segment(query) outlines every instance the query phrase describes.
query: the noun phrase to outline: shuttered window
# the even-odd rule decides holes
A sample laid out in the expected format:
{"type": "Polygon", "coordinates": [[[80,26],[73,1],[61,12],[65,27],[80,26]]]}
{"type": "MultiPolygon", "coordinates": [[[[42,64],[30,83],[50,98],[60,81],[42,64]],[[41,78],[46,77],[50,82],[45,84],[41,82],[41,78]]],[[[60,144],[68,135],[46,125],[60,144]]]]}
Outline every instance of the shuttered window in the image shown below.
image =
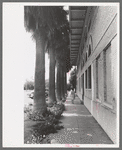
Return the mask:
{"type": "Polygon", "coordinates": [[[88,89],[91,89],[91,66],[89,66],[88,69],[88,89]]]}
{"type": "Polygon", "coordinates": [[[111,104],[113,96],[112,95],[113,90],[112,89],[112,61],[111,63],[112,59],[111,51],[111,47],[110,44],[104,52],[104,85],[105,83],[104,88],[104,95],[105,101],[110,104],[111,104]]]}
{"type": "Polygon", "coordinates": [[[102,74],[101,70],[102,72],[103,62],[103,58],[102,60],[100,53],[99,55],[96,59],[96,98],[98,98],[98,99],[102,97],[102,92],[101,94],[102,91],[102,87],[103,89],[102,84],[103,86],[102,81],[102,74]]]}
{"type": "Polygon", "coordinates": [[[85,72],[85,86],[87,90],[87,69],[85,72]]]}

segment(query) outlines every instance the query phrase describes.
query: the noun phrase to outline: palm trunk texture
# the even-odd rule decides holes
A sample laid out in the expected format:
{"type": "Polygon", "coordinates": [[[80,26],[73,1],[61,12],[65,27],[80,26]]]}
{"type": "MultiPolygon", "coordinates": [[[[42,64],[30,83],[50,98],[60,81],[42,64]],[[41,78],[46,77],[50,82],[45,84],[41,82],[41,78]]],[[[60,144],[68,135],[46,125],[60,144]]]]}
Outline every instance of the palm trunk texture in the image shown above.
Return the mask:
{"type": "Polygon", "coordinates": [[[56,82],[56,93],[57,101],[60,101],[61,99],[61,83],[60,72],[60,68],[61,70],[59,62],[57,60],[56,68],[57,66],[57,73],[56,77],[57,75],[56,82]]]}
{"type": "Polygon", "coordinates": [[[48,101],[50,104],[54,104],[52,103],[56,102],[55,89],[55,51],[52,47],[49,51],[50,60],[49,69],[49,97],[48,101]]]}
{"type": "Polygon", "coordinates": [[[61,97],[63,101],[65,99],[64,88],[64,66],[62,64],[61,69],[61,97]]]}
{"type": "Polygon", "coordinates": [[[66,78],[66,64],[65,62],[64,69],[64,94],[67,94],[67,87],[66,89],[67,86],[66,81],[67,83],[66,78]]]}
{"type": "Polygon", "coordinates": [[[33,110],[36,111],[41,112],[39,113],[44,113],[46,110],[45,94],[45,39],[44,41],[43,37],[38,36],[36,39],[36,59],[35,74],[35,81],[34,96],[34,106],[33,110]]]}

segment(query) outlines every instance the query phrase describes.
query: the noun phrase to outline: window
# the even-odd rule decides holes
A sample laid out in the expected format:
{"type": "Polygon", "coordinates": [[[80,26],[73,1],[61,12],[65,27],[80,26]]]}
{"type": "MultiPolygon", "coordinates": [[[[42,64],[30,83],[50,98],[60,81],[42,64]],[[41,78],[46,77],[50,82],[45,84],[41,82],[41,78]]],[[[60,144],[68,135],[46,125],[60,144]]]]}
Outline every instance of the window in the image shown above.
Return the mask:
{"type": "Polygon", "coordinates": [[[107,103],[111,104],[113,97],[112,80],[112,64],[111,60],[112,56],[111,52],[111,48],[110,43],[104,51],[104,98],[107,103]]]}
{"type": "Polygon", "coordinates": [[[89,41],[88,54],[88,58],[90,56],[93,49],[93,45],[92,36],[90,34],[89,41]]]}
{"type": "Polygon", "coordinates": [[[82,75],[81,77],[81,92],[82,90],[82,75]]]}
{"type": "Polygon", "coordinates": [[[81,94],[84,94],[84,74],[82,74],[81,79],[81,94]]]}
{"type": "Polygon", "coordinates": [[[77,80],[78,82],[78,88],[77,88],[79,92],[79,79],[77,80]]]}
{"type": "Polygon", "coordinates": [[[91,54],[91,45],[89,45],[88,58],[91,54]]]}
{"type": "Polygon", "coordinates": [[[87,85],[88,89],[91,89],[91,66],[89,66],[88,69],[88,87],[87,85]]]}
{"type": "Polygon", "coordinates": [[[85,72],[85,86],[87,90],[87,69],[85,72]]]}
{"type": "Polygon", "coordinates": [[[100,85],[99,81],[100,77],[100,69],[99,71],[100,67],[100,54],[96,59],[96,98],[100,99],[99,98],[99,93],[100,95],[99,91],[100,85]]]}

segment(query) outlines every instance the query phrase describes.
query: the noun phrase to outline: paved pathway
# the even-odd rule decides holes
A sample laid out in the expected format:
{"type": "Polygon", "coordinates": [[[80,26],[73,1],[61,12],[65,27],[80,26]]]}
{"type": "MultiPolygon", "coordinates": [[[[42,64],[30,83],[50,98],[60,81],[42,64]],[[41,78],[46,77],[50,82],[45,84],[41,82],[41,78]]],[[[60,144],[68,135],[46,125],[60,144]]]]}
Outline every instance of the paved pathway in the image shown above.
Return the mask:
{"type": "Polygon", "coordinates": [[[60,120],[61,120],[62,123],[60,124],[64,125],[64,129],[59,130],[58,133],[52,134],[49,135],[49,136],[52,141],[52,143],[67,144],[113,144],[113,143],[101,127],[93,117],[90,113],[85,106],[80,103],[80,99],[77,97],[76,97],[73,105],[71,102],[71,98],[69,97],[67,97],[67,99],[65,103],[66,111],[64,111],[63,115],[60,120]]]}

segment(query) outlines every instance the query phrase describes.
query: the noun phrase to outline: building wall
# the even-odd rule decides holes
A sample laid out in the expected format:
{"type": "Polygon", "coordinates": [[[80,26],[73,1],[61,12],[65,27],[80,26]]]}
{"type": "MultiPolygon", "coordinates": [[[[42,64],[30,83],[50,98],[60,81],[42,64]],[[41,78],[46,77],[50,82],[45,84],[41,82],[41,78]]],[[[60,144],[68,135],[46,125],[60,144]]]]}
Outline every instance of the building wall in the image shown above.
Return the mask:
{"type": "Polygon", "coordinates": [[[92,114],[114,143],[116,143],[116,108],[117,98],[116,93],[117,93],[116,89],[117,85],[116,86],[117,80],[117,66],[116,68],[117,62],[117,8],[114,6],[101,6],[94,9],[93,8],[92,14],[89,20],[91,19],[91,25],[90,29],[87,34],[87,40],[85,44],[84,45],[84,49],[81,49],[81,51],[79,54],[80,60],[79,60],[77,68],[78,68],[77,75],[77,93],[80,99],[84,101],[84,104],[92,114]],[[83,93],[82,76],[84,73],[84,91],[83,93]],[[90,77],[88,69],[89,66],[91,66],[91,77],[90,77]],[[89,44],[91,47],[91,53],[89,57],[88,58],[89,52],[90,51],[89,44]],[[87,69],[87,81],[85,73],[87,69]],[[86,52],[87,54],[87,60],[86,57],[86,52]],[[87,82],[87,86],[86,88],[86,84],[87,82]]]}

